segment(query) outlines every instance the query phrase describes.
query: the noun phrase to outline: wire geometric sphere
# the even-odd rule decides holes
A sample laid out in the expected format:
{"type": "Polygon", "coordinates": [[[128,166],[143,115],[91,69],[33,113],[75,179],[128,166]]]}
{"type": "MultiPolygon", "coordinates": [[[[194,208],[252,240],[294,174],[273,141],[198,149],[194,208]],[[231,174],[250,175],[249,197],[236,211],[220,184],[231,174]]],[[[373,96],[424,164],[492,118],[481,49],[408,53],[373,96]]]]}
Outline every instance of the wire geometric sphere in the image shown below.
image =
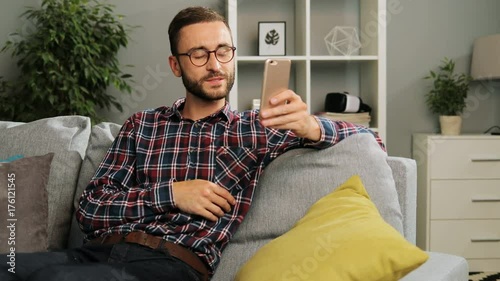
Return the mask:
{"type": "Polygon", "coordinates": [[[339,54],[346,56],[350,56],[357,53],[361,46],[359,38],[356,27],[346,26],[335,26],[324,38],[329,54],[333,56],[339,54]]]}

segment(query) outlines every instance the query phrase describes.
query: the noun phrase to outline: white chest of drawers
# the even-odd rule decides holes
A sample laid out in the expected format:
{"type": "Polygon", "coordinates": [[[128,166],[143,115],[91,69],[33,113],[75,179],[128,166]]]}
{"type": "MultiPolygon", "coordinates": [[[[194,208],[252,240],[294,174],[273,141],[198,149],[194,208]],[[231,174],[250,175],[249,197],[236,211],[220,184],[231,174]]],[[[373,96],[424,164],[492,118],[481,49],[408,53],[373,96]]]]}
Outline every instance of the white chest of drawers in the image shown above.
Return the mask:
{"type": "Polygon", "coordinates": [[[413,157],[417,162],[418,183],[417,198],[417,245],[423,249],[433,251],[453,254],[465,257],[469,264],[470,271],[500,271],[500,136],[476,135],[447,136],[423,134],[414,134],[413,139],[413,157]]]}

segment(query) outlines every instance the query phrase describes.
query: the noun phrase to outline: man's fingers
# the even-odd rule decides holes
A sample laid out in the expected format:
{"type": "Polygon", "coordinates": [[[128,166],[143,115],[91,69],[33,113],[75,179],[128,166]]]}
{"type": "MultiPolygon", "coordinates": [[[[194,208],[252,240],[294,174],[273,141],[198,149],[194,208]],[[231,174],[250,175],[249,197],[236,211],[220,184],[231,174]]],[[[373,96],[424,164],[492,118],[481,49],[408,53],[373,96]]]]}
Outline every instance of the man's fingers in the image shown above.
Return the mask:
{"type": "Polygon", "coordinates": [[[199,215],[209,220],[213,221],[217,221],[220,216],[221,218],[224,214],[224,211],[219,207],[212,202],[207,196],[203,196],[206,198],[201,199],[200,203],[194,208],[193,207],[192,213],[198,215],[199,215]]]}
{"type": "Polygon", "coordinates": [[[211,203],[206,206],[206,210],[218,218],[224,216],[225,213],[218,205],[211,203]]]}
{"type": "Polygon", "coordinates": [[[237,204],[235,198],[225,189],[211,182],[202,180],[191,180],[193,181],[177,182],[173,184],[174,201],[179,209],[187,213],[199,215],[211,221],[217,221],[219,217],[224,216],[225,212],[231,212],[231,205],[237,204]]]}
{"type": "Polygon", "coordinates": [[[218,220],[218,216],[215,215],[207,209],[202,209],[204,210],[200,211],[199,215],[209,220],[214,222],[218,220]]]}
{"type": "Polygon", "coordinates": [[[217,185],[215,185],[213,189],[214,193],[219,196],[225,199],[229,204],[234,205],[236,202],[235,198],[224,188],[217,185]]]}
{"type": "MultiPolygon", "coordinates": [[[[291,103],[279,105],[268,109],[262,114],[263,118],[264,119],[260,121],[265,121],[277,118],[278,117],[286,116],[289,117],[294,117],[286,121],[290,121],[298,117],[297,116],[293,114],[299,114],[303,115],[306,111],[307,110],[307,106],[303,103],[295,102],[291,102],[291,103]]],[[[298,118],[303,118],[303,116],[299,116],[298,118]]]]}
{"type": "Polygon", "coordinates": [[[295,127],[297,122],[304,118],[302,113],[300,112],[296,112],[285,115],[278,116],[264,120],[262,120],[263,124],[266,126],[278,129],[282,128],[281,126],[286,126],[282,129],[289,129],[293,130],[295,127]]]}
{"type": "Polygon", "coordinates": [[[270,100],[271,105],[276,106],[276,105],[292,103],[294,101],[298,98],[300,98],[299,96],[292,91],[290,90],[286,90],[272,97],[270,100]]]}
{"type": "Polygon", "coordinates": [[[231,210],[231,206],[228,202],[228,200],[214,193],[212,198],[210,199],[212,203],[219,207],[219,208],[225,210],[223,211],[230,212],[231,210]]]}
{"type": "Polygon", "coordinates": [[[231,211],[231,205],[235,204],[235,200],[233,196],[225,189],[215,184],[208,188],[203,191],[204,196],[207,200],[203,207],[216,216],[220,217],[224,215],[224,211],[229,212],[231,211]]]}

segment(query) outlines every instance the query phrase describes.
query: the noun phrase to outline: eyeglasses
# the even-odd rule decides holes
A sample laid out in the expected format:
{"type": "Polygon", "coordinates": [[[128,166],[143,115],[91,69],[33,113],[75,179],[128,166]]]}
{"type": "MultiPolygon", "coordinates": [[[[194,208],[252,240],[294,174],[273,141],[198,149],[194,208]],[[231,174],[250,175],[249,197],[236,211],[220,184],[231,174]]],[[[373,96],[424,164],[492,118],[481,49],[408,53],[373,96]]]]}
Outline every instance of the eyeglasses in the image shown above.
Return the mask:
{"type": "Polygon", "coordinates": [[[181,53],[176,56],[188,56],[192,64],[199,67],[206,65],[208,62],[210,57],[210,53],[214,53],[217,60],[221,63],[226,63],[230,62],[233,58],[236,47],[226,46],[221,46],[216,49],[212,51],[210,51],[201,48],[192,50],[187,53],[181,53]]]}

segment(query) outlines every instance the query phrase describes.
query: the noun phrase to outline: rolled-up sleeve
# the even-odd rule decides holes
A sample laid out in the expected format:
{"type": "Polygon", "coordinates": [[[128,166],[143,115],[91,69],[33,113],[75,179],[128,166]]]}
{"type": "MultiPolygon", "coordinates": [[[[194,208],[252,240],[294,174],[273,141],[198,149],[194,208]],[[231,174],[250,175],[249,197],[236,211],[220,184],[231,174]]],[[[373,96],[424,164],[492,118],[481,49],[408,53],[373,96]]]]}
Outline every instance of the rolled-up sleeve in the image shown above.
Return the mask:
{"type": "Polygon", "coordinates": [[[366,127],[343,121],[335,121],[322,117],[317,116],[313,116],[317,121],[320,127],[321,135],[320,140],[313,142],[305,142],[305,147],[311,147],[315,148],[322,149],[333,146],[347,137],[351,135],[362,133],[367,133],[372,135],[376,139],[380,146],[384,151],[386,150],[385,146],[382,140],[377,133],[370,129],[366,127]]]}

